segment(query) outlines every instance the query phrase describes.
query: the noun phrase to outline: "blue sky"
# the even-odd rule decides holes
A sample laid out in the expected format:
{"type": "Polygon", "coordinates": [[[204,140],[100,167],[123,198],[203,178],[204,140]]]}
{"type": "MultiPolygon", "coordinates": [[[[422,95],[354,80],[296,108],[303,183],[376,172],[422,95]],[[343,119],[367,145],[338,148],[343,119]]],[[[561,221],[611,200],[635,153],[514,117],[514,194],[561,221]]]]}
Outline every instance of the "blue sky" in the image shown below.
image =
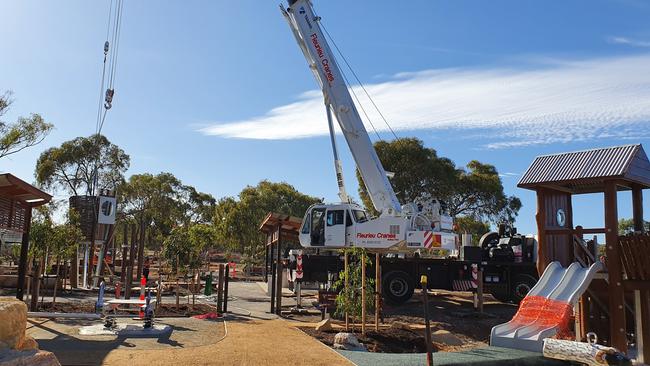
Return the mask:
{"type": "MultiPolygon", "coordinates": [[[[518,222],[521,232],[534,232],[534,194],[516,188],[516,181],[536,155],[631,143],[650,143],[650,3],[640,0],[554,1],[414,1],[410,2],[315,0],[315,9],[399,136],[416,136],[461,166],[474,158],[497,166],[508,194],[520,196],[524,204],[518,222]]],[[[103,132],[132,156],[131,173],[170,171],[186,183],[219,197],[236,194],[245,186],[266,179],[291,183],[299,190],[334,202],[337,191],[323,111],[312,75],[277,7],[279,1],[126,1],[116,78],[116,95],[103,132]]],[[[0,2],[0,90],[13,90],[15,102],[5,122],[35,111],[57,127],[42,145],[1,160],[0,168],[32,182],[35,162],[41,151],[69,139],[94,132],[109,1],[46,2],[27,0],[0,2]]],[[[575,198],[576,224],[593,227],[602,225],[602,207],[597,197],[575,198]]],[[[353,165],[347,149],[342,148],[348,190],[356,193],[353,165]]],[[[620,216],[630,216],[629,194],[621,194],[620,216]]],[[[382,138],[391,138],[380,119],[371,114],[382,138]]],[[[650,198],[645,200],[646,218],[650,210],[650,198]]]]}

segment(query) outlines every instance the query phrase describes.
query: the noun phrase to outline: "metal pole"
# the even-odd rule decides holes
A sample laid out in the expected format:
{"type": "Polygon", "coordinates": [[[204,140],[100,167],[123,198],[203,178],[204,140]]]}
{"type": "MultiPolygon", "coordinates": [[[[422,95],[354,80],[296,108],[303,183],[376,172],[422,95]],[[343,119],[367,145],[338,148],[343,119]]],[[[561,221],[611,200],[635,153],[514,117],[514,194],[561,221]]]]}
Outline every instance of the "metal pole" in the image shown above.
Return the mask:
{"type": "Polygon", "coordinates": [[[429,314],[428,297],[427,276],[422,274],[421,279],[421,286],[423,295],[424,303],[425,329],[425,339],[427,350],[427,366],[433,366],[432,355],[432,347],[431,334],[429,314]]]}

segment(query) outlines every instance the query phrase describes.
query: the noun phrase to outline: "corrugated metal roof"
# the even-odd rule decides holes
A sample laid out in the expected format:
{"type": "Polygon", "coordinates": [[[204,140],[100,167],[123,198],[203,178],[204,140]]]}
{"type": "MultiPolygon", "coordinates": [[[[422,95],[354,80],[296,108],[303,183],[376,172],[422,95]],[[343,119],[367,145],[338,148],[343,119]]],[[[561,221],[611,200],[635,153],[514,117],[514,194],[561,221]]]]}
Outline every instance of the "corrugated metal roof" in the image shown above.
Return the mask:
{"type": "Polygon", "coordinates": [[[529,188],[534,185],[561,183],[565,186],[579,183],[584,184],[590,181],[601,181],[606,178],[620,178],[650,186],[650,164],[642,146],[638,144],[621,146],[539,156],[534,161],[522,177],[518,184],[519,187],[529,188]]]}

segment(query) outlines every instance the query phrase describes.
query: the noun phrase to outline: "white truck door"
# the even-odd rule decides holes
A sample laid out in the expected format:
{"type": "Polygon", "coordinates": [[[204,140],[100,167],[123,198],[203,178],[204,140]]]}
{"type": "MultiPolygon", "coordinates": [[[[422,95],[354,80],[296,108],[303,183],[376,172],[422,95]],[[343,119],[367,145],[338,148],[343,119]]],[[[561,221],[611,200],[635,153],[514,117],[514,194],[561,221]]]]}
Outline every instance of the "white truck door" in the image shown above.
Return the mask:
{"type": "Polygon", "coordinates": [[[328,209],[326,214],[325,231],[325,246],[335,246],[340,247],[345,246],[345,238],[346,240],[345,231],[345,210],[341,209],[328,209]]]}
{"type": "Polygon", "coordinates": [[[345,222],[346,230],[345,228],[346,234],[345,245],[348,246],[352,246],[354,245],[354,241],[356,237],[356,227],[355,223],[352,218],[350,212],[350,210],[345,210],[345,222]]]}

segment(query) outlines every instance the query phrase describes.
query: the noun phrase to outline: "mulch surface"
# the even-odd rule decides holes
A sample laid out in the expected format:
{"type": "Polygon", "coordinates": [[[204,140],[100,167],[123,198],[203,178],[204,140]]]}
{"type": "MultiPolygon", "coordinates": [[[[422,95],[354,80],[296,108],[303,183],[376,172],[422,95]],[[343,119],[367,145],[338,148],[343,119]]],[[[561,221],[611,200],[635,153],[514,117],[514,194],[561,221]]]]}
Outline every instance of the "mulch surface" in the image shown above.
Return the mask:
{"type": "MultiPolygon", "coordinates": [[[[460,351],[486,346],[489,342],[489,338],[492,327],[510,320],[517,311],[517,306],[513,304],[507,304],[499,302],[486,295],[484,305],[484,313],[478,313],[473,309],[472,294],[458,292],[438,291],[429,295],[429,314],[432,333],[438,330],[446,330],[462,342],[461,346],[434,342],[434,351],[460,351]]],[[[367,329],[366,337],[360,335],[360,329],[356,329],[355,334],[361,343],[365,344],[370,352],[391,353],[403,353],[426,352],[424,333],[424,329],[406,329],[399,327],[382,328],[377,333],[371,325],[367,329]]],[[[396,305],[385,303],[383,308],[384,324],[390,324],[396,322],[412,325],[417,324],[424,325],[424,314],[422,294],[418,290],[410,301],[404,304],[396,305]]],[[[334,336],[339,330],[323,332],[316,331],[313,327],[301,327],[301,330],[329,346],[333,346],[334,336]]],[[[294,320],[311,321],[319,321],[310,316],[293,316],[294,320]]]]}
{"type": "MultiPolygon", "coordinates": [[[[426,352],[426,344],[423,331],[419,330],[411,330],[390,328],[388,329],[380,329],[380,331],[370,330],[367,329],[365,336],[361,335],[359,328],[355,334],[359,341],[365,345],[369,352],[388,353],[421,353],[426,352]]],[[[322,331],[317,331],[312,328],[301,328],[302,331],[331,347],[333,346],[335,336],[340,330],[322,331]]]]}

